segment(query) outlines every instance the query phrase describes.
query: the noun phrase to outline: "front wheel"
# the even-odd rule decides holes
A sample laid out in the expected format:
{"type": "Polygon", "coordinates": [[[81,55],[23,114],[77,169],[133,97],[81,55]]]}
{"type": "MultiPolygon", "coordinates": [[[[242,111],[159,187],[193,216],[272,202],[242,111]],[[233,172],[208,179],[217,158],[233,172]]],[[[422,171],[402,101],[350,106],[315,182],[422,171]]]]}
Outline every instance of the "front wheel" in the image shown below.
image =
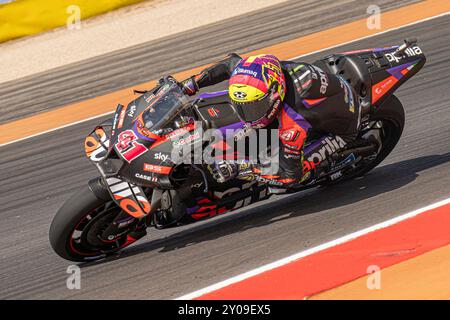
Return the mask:
{"type": "Polygon", "coordinates": [[[130,230],[126,230],[120,234],[113,238],[105,238],[101,235],[111,224],[117,215],[121,213],[121,209],[112,201],[107,201],[99,199],[93,194],[88,185],[80,189],[59,209],[51,224],[49,232],[49,238],[51,246],[58,255],[65,259],[79,262],[99,259],[116,252],[132,243],[135,239],[129,236],[130,230]]]}

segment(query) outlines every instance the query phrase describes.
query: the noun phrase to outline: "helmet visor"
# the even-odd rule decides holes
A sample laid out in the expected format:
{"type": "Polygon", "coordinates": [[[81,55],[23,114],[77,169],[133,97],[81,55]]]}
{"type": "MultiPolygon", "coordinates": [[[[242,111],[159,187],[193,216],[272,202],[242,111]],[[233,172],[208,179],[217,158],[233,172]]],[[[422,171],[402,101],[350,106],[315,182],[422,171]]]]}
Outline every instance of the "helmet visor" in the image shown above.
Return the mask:
{"type": "Polygon", "coordinates": [[[240,102],[232,101],[237,110],[239,114],[245,122],[251,122],[256,121],[266,116],[267,113],[271,106],[271,102],[268,96],[263,98],[263,99],[251,102],[240,102]]]}

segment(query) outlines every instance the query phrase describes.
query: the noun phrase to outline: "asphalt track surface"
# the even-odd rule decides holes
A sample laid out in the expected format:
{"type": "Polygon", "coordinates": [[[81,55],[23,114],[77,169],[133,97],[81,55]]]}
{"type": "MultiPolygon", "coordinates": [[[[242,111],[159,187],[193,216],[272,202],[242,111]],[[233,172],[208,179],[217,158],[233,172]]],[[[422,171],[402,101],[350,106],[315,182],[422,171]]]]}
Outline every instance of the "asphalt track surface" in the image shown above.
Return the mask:
{"type": "Polygon", "coordinates": [[[306,57],[305,61],[312,61],[331,52],[399,44],[404,37],[417,36],[428,60],[423,70],[396,92],[405,106],[407,118],[405,131],[399,145],[385,162],[364,178],[335,186],[279,198],[198,224],[164,231],[150,230],[150,234],[115,258],[89,264],[81,264],[81,290],[66,289],[67,268],[71,263],[61,259],[53,253],[48,242],[48,229],[54,213],[70,195],[97,172],[83,156],[83,138],[101,118],[3,147],[0,165],[0,201],[2,205],[0,231],[0,298],[100,298],[140,298],[145,299],[174,298],[276,260],[448,197],[450,193],[450,57],[450,18],[445,16],[328,51],[306,57]]]}
{"type": "MultiPolygon", "coordinates": [[[[375,2],[371,0],[343,0],[339,1],[329,0],[296,0],[287,2],[282,6],[277,6],[226,20],[155,41],[151,41],[131,48],[120,50],[98,57],[13,81],[0,84],[1,109],[0,124],[71,103],[81,101],[117,90],[142,83],[157,78],[163,74],[173,73],[212,62],[231,52],[247,52],[359,19],[367,15],[366,8],[375,2]]],[[[419,1],[415,0],[377,0],[376,2],[382,11],[389,10],[419,1]]]]}

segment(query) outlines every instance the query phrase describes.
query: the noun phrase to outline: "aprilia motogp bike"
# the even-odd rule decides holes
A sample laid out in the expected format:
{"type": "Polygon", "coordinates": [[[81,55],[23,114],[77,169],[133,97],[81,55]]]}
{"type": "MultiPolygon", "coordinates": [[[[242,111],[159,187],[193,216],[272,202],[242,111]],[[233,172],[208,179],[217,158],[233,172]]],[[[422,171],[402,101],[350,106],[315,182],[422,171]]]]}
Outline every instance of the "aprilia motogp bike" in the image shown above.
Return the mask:
{"type": "MultiPolygon", "coordinates": [[[[50,242],[55,252],[63,258],[73,261],[87,261],[103,258],[119,251],[145,236],[149,227],[160,229],[179,226],[226,213],[269,198],[272,194],[268,182],[256,177],[236,178],[224,183],[217,183],[207,165],[172,161],[173,154],[182,154],[186,147],[204,148],[213,142],[205,141],[197,129],[216,129],[222,131],[227,128],[242,129],[246,127],[240,116],[229,101],[227,92],[204,93],[190,102],[172,77],[164,77],[153,90],[138,92],[140,96],[125,107],[119,104],[113,118],[96,127],[85,139],[85,151],[88,158],[98,168],[99,176],[92,179],[69,199],[59,210],[53,220],[49,232],[50,242]]],[[[402,104],[393,92],[422,68],[426,59],[415,39],[408,39],[400,46],[370,49],[330,55],[313,63],[321,68],[344,78],[356,91],[359,96],[361,108],[361,128],[357,142],[348,145],[340,137],[318,132],[311,135],[305,145],[303,160],[307,182],[287,192],[297,192],[309,188],[337,183],[363,175],[374,168],[389,155],[401,137],[405,122],[405,116],[402,104]]]]}

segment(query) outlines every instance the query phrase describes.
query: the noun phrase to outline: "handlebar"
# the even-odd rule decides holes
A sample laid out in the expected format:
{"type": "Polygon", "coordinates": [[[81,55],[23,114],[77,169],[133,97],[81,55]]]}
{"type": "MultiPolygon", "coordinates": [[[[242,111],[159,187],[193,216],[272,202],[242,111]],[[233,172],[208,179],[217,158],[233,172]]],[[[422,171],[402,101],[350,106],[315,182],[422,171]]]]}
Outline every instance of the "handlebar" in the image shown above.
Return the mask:
{"type": "Polygon", "coordinates": [[[417,38],[406,38],[404,41],[404,43],[398,47],[394,53],[395,54],[403,54],[404,51],[410,47],[416,44],[417,44],[417,38]]]}

